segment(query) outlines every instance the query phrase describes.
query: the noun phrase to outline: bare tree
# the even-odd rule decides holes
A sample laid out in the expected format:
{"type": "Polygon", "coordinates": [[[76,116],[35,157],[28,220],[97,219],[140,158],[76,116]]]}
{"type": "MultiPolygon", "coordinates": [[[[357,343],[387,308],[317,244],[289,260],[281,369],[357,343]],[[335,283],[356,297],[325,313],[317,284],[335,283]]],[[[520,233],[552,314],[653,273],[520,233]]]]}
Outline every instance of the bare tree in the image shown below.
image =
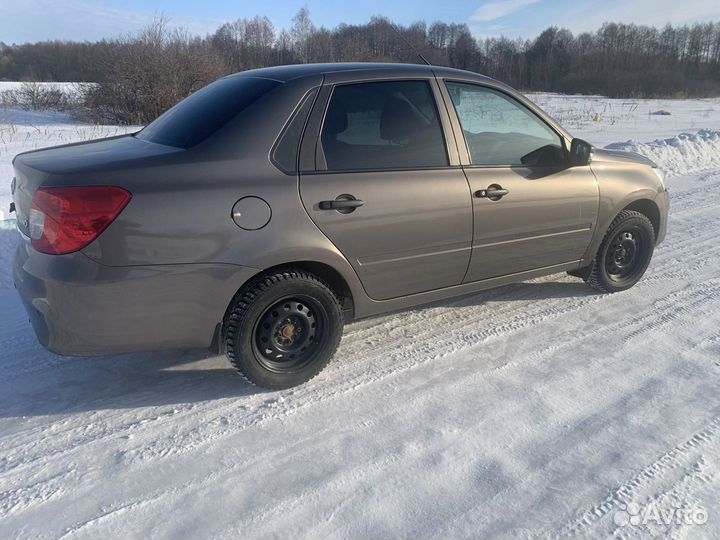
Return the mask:
{"type": "Polygon", "coordinates": [[[602,93],[611,96],[720,96],[720,21],[660,28],[609,22],[594,32],[585,32],[575,36],[566,29],[550,27],[531,40],[475,37],[466,24],[418,21],[406,27],[377,15],[364,24],[342,24],[330,29],[314,25],[306,6],[298,10],[289,29],[276,29],[267,17],[242,18],[221,25],[212,35],[202,38],[171,27],[168,20],[160,16],[139,34],[97,43],[45,42],[21,45],[0,44],[0,79],[96,82],[85,87],[87,109],[96,117],[114,122],[141,123],[148,121],[184,97],[223,74],[270,65],[311,62],[360,61],[418,62],[420,53],[432,63],[482,72],[525,90],[602,93]]]}
{"type": "Polygon", "coordinates": [[[143,124],[153,119],[182,99],[222,75],[226,70],[221,58],[200,38],[194,38],[186,30],[169,28],[167,19],[162,17],[155,20],[143,30],[139,36],[123,38],[101,61],[107,74],[106,80],[95,86],[86,88],[86,102],[96,119],[131,124],[143,124]]]}
{"type": "Polygon", "coordinates": [[[311,51],[311,37],[315,30],[314,26],[310,18],[309,9],[304,5],[292,19],[292,27],[290,32],[292,37],[293,49],[302,62],[306,63],[310,61],[311,51]]]}

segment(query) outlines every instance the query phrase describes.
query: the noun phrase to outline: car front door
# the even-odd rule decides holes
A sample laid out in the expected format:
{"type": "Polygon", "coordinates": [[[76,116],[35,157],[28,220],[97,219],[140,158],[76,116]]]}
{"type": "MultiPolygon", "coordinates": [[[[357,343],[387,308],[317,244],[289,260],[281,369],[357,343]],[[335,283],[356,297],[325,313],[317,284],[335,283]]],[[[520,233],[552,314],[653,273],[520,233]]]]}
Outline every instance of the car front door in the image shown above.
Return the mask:
{"type": "Polygon", "coordinates": [[[382,300],[460,284],[469,264],[472,236],[472,202],[469,186],[460,165],[451,129],[447,115],[442,115],[437,104],[441,98],[437,82],[431,78],[348,81],[340,74],[326,80],[309,120],[301,148],[300,192],[304,206],[314,222],[345,256],[357,273],[369,297],[382,300]],[[307,170],[307,153],[314,155],[312,170],[307,170]]]}
{"type": "Polygon", "coordinates": [[[466,145],[465,170],[473,196],[474,231],[471,261],[465,280],[469,282],[572,263],[580,260],[591,239],[598,212],[598,189],[597,182],[589,166],[569,167],[563,138],[546,122],[518,100],[498,89],[466,82],[445,81],[447,106],[458,115],[452,119],[466,145]]]}

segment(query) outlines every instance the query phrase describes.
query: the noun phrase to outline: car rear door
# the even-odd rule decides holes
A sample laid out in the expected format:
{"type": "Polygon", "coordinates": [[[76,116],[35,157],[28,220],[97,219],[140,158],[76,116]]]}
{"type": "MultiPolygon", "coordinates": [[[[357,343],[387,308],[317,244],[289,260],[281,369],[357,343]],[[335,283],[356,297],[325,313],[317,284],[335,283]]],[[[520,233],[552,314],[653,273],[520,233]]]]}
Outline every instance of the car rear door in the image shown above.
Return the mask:
{"type": "Polygon", "coordinates": [[[344,255],[356,271],[369,297],[382,300],[460,284],[469,264],[472,233],[472,206],[469,186],[461,168],[446,111],[438,105],[440,97],[438,84],[433,77],[425,75],[401,78],[388,76],[387,72],[374,76],[364,73],[361,81],[356,74],[338,73],[327,76],[309,119],[300,151],[300,192],[304,206],[314,222],[344,255]]]}
{"type": "Polygon", "coordinates": [[[474,230],[472,256],[465,283],[579,261],[590,242],[597,217],[599,196],[597,182],[589,166],[568,167],[564,138],[531,109],[501,89],[462,81],[445,81],[442,89],[459,142],[464,139],[466,146],[459,151],[473,196],[474,230]]]}

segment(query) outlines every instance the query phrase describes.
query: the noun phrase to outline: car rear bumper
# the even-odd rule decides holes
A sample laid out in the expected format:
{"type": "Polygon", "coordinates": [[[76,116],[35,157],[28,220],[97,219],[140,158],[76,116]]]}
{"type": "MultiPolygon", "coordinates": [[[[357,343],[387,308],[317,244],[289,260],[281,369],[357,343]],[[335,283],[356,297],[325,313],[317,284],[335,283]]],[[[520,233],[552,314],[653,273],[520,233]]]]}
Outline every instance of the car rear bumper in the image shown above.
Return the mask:
{"type": "Polygon", "coordinates": [[[256,269],[228,264],[190,264],[114,267],[101,265],[80,252],[60,256],[43,254],[34,250],[28,242],[22,241],[16,251],[14,269],[15,285],[25,306],[38,339],[50,351],[64,355],[99,355],[126,352],[180,348],[210,347],[217,324],[221,322],[232,297],[245,282],[256,273],[256,269]]]}

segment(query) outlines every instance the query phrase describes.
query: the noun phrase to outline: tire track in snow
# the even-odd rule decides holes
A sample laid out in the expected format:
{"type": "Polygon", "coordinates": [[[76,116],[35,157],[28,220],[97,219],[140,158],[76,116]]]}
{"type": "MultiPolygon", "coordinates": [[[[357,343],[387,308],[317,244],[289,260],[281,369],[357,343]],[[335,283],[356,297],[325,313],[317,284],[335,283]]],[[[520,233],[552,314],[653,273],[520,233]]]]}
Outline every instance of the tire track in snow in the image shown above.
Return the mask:
{"type": "MultiPolygon", "coordinates": [[[[531,312],[522,312],[513,303],[513,295],[522,294],[523,285],[513,285],[510,290],[496,293],[492,297],[505,299],[500,306],[482,304],[479,308],[471,307],[471,317],[465,318],[457,316],[457,307],[430,308],[439,311],[430,318],[432,325],[422,316],[410,324],[426,329],[417,333],[408,332],[393,343],[385,343],[394,350],[390,355],[367,355],[365,343],[358,343],[356,348],[344,346],[339,352],[334,371],[341,370],[344,380],[338,385],[331,382],[319,394],[315,388],[292,392],[292,400],[268,400],[262,396],[254,396],[240,414],[228,413],[227,409],[235,409],[233,402],[218,409],[212,403],[187,410],[181,410],[169,417],[158,415],[152,420],[154,429],[164,427],[176,433],[169,439],[156,439],[153,444],[156,448],[127,452],[125,458],[132,462],[136,460],[140,462],[192,451],[198,446],[247,428],[257,426],[297,412],[307,407],[320,405],[327,400],[339,397],[390,376],[454,353],[461,353],[470,347],[577,310],[589,303],[611,298],[603,295],[593,295],[572,301],[562,298],[549,299],[554,305],[547,307],[548,299],[532,301],[522,306],[531,312]],[[209,411],[212,415],[182,437],[173,427],[191,416],[201,416],[209,411]],[[354,365],[341,360],[347,356],[354,357],[363,356],[364,362],[354,365]],[[501,314],[511,316],[495,325],[487,325],[488,320],[497,319],[501,314]],[[368,369],[368,362],[381,360],[381,365],[368,369]],[[462,331],[475,324],[482,326],[479,330],[462,331]],[[439,334],[444,334],[444,338],[434,339],[439,334]],[[399,351],[395,351],[399,343],[403,343],[399,351]]],[[[41,455],[36,458],[55,458],[86,445],[140,429],[137,422],[127,422],[124,428],[110,418],[107,426],[92,424],[98,430],[95,437],[80,439],[58,451],[58,455],[41,455]]],[[[684,261],[670,255],[669,262],[642,280],[638,286],[646,288],[649,283],[666,278],[666,271],[675,267],[683,268],[694,258],[707,258],[708,252],[699,252],[684,261]]],[[[689,244],[715,238],[711,231],[702,236],[685,237],[673,246],[673,252],[689,244]]],[[[458,300],[452,303],[471,305],[477,301],[477,296],[458,300]]],[[[331,364],[327,373],[320,377],[327,379],[334,375],[331,364]]],[[[571,278],[563,277],[569,284],[577,281],[571,278]]],[[[25,465],[33,464],[35,460],[31,459],[25,465]]]]}
{"type": "MultiPolygon", "coordinates": [[[[482,307],[472,306],[474,300],[459,300],[442,307],[421,310],[417,317],[409,321],[401,319],[397,316],[392,316],[370,323],[362,330],[364,334],[349,333],[348,354],[367,355],[367,344],[361,342],[362,337],[378,330],[373,327],[389,320],[397,323],[395,329],[400,330],[407,322],[414,327],[441,326],[453,317],[447,317],[447,310],[454,308],[467,308],[475,318],[470,320],[477,320],[487,315],[495,317],[499,314],[507,317],[508,333],[513,333],[524,329],[533,324],[522,324],[513,328],[512,323],[513,315],[528,306],[522,302],[519,306],[513,297],[523,293],[513,286],[512,290],[499,292],[493,297],[501,297],[499,304],[482,305],[482,307]]],[[[694,269],[692,265],[700,263],[711,264],[712,258],[717,255],[717,250],[709,250],[702,253],[704,246],[714,244],[715,231],[703,232],[714,224],[711,220],[694,224],[703,233],[699,235],[689,234],[683,235],[682,239],[671,246],[662,246],[656,259],[663,259],[663,265],[653,269],[652,275],[642,282],[655,283],[667,281],[667,279],[681,275],[685,277],[690,275],[686,270],[688,266],[694,269]],[[678,248],[696,247],[699,245],[703,247],[687,258],[680,259],[677,255],[684,252],[678,248]],[[672,270],[674,275],[667,274],[667,270],[672,270]]],[[[307,407],[323,405],[327,401],[336,397],[342,397],[347,393],[363,387],[348,385],[345,392],[333,393],[291,393],[286,401],[266,400],[264,396],[248,398],[252,406],[245,411],[246,416],[239,416],[239,420],[250,418],[256,415],[261,415],[260,421],[257,425],[263,425],[269,422],[280,420],[293,413],[305,409],[294,409],[288,405],[288,401],[308,400],[307,407]],[[251,409],[256,405],[256,410],[251,409]]],[[[202,416],[213,409],[218,402],[199,405],[195,408],[181,411],[181,416],[166,418],[152,411],[152,418],[144,418],[136,422],[125,423],[125,427],[116,425],[115,420],[127,417],[126,410],[112,415],[103,414],[107,417],[107,435],[112,437],[130,430],[147,431],[162,427],[171,428],[173,423],[188,421],[197,416],[202,416]],[[145,424],[138,423],[148,420],[145,424]]],[[[362,375],[353,374],[356,382],[367,384],[380,381],[387,385],[388,378],[402,373],[431,359],[427,358],[420,362],[406,364],[400,369],[378,373],[376,379],[372,380],[363,379],[362,375]]],[[[486,340],[494,339],[501,336],[479,332],[474,335],[469,333],[470,343],[450,351],[446,354],[464,353],[472,348],[480,345],[486,340]]],[[[713,204],[693,205],[689,197],[679,205],[673,205],[673,214],[682,213],[697,214],[700,209],[703,213],[712,208],[713,204]]],[[[407,335],[401,335],[387,345],[402,342],[409,349],[413,348],[412,337],[407,335]]],[[[446,344],[438,348],[433,346],[423,349],[415,349],[417,355],[427,355],[439,350],[446,350],[446,344]]],[[[228,429],[218,437],[209,437],[195,447],[235,433],[234,429],[228,429]]],[[[546,319],[537,318],[535,322],[546,322],[575,311],[571,310],[567,313],[550,314],[546,319]]],[[[465,336],[459,329],[462,324],[457,324],[451,329],[454,338],[465,336]]],[[[352,363],[355,369],[368,369],[366,358],[361,362],[352,363]]],[[[423,334],[431,338],[439,333],[427,328],[423,334]]],[[[77,420],[71,417],[67,422],[70,434],[75,428],[72,424],[77,420]]],[[[674,318],[670,316],[670,312],[662,311],[667,318],[663,324],[670,324],[674,318]]],[[[694,299],[696,310],[704,305],[697,297],[687,296],[694,299]]],[[[83,442],[79,444],[106,440],[101,430],[98,439],[83,442]]],[[[231,403],[227,405],[221,405],[222,412],[226,409],[235,409],[235,404],[231,403]]],[[[652,294],[651,287],[644,287],[639,291],[652,294]]],[[[710,196],[704,199],[715,204],[717,197],[710,196]]],[[[55,454],[56,459],[67,458],[66,453],[55,454]]],[[[210,421],[221,420],[227,417],[220,414],[210,421]]],[[[173,453],[161,453],[159,457],[171,457],[173,453]]],[[[34,484],[31,489],[40,490],[41,484],[34,484]]],[[[184,439],[180,438],[172,443],[182,444],[184,439]]],[[[47,461],[37,464],[41,470],[47,461]]],[[[682,301],[684,297],[676,296],[676,301],[682,301]]],[[[334,371],[330,379],[340,375],[334,371]]],[[[149,462],[155,463],[153,456],[149,456],[149,462]]],[[[408,353],[411,360],[414,355],[412,350],[408,353]]],[[[379,360],[378,355],[374,354],[370,357],[379,360]]],[[[38,432],[43,431],[43,426],[38,426],[38,432]]],[[[645,331],[640,331],[638,335],[643,335],[645,331]]],[[[447,355],[441,354],[439,358],[443,358],[447,355]]],[[[488,304],[486,295],[483,299],[488,304]]],[[[546,302],[539,299],[540,304],[546,302]]],[[[89,429],[85,434],[92,433],[89,429]]],[[[683,312],[681,316],[688,315],[683,312]]]]}
{"type": "MultiPolygon", "coordinates": [[[[548,535],[559,538],[594,537],[593,528],[611,512],[622,510],[620,505],[644,499],[652,498],[658,494],[655,486],[667,476],[679,470],[687,470],[688,466],[703,459],[703,453],[715,456],[720,455],[720,416],[716,416],[704,427],[689,438],[662,455],[615,488],[600,502],[581,512],[576,519],[548,535]]],[[[717,475],[713,477],[705,475],[704,480],[718,483],[717,475]]]]}
{"type": "MultiPolygon", "coordinates": [[[[710,304],[720,304],[720,279],[715,279],[710,286],[709,296],[707,287],[693,289],[689,288],[680,289],[658,299],[639,317],[630,315],[631,320],[629,325],[626,319],[621,319],[608,325],[603,325],[603,332],[607,335],[613,335],[623,343],[633,340],[646,333],[658,331],[662,326],[680,321],[682,326],[688,326],[693,323],[691,317],[683,321],[684,316],[692,316],[694,310],[699,310],[710,304]],[[687,301],[694,309],[685,307],[687,301]]],[[[596,327],[585,325],[580,329],[573,328],[567,340],[555,340],[523,360],[512,360],[493,366],[493,370],[505,370],[516,367],[520,364],[534,364],[547,358],[552,354],[564,349],[575,348],[586,339],[595,337],[598,331],[596,327]]]]}
{"type": "MultiPolygon", "coordinates": [[[[666,314],[672,313],[676,305],[685,305],[692,299],[692,303],[697,303],[698,299],[709,302],[717,298],[718,286],[717,279],[710,284],[710,295],[706,295],[701,291],[697,290],[683,289],[667,296],[661,297],[652,307],[650,312],[657,314],[664,323],[678,318],[667,317],[666,314]]],[[[593,335],[595,331],[589,331],[585,335],[577,336],[575,340],[563,344],[566,346],[576,346],[578,341],[593,335]]],[[[531,361],[552,352],[558,348],[553,346],[532,356],[531,361]]],[[[646,323],[647,317],[633,321],[633,327],[642,329],[646,323]]],[[[612,326],[620,328],[628,326],[625,320],[621,320],[612,326]]],[[[631,330],[626,339],[638,336],[638,330],[631,330]]],[[[216,429],[218,425],[212,424],[210,429],[216,429]]],[[[690,313],[690,310],[683,310],[683,313],[690,313]]],[[[606,331],[612,331],[612,327],[608,327],[606,331]]],[[[161,457],[167,456],[167,454],[162,454],[161,457]]],[[[700,305],[695,305],[696,310],[700,305]]]]}

